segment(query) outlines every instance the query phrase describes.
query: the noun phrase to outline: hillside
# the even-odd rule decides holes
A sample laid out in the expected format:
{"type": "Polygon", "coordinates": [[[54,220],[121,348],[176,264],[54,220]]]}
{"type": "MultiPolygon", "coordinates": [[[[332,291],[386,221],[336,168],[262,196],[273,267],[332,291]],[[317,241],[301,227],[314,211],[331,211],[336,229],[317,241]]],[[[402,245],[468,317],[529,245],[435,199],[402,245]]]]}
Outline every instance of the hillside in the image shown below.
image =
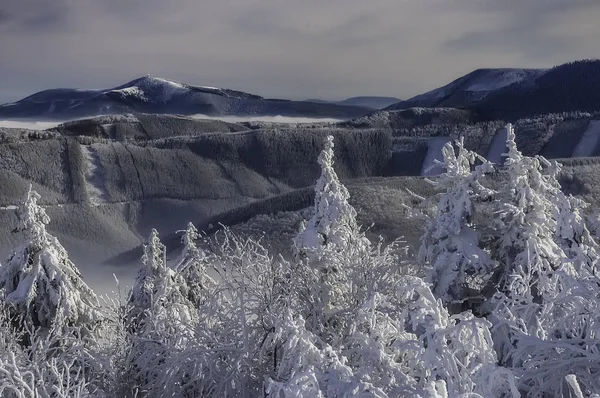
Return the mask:
{"type": "Polygon", "coordinates": [[[591,112],[600,110],[600,60],[585,60],[564,64],[551,69],[534,80],[528,81],[522,81],[497,91],[471,107],[488,119],[504,118],[513,120],[519,118],[548,113],[583,111],[591,112]]]}
{"type": "Polygon", "coordinates": [[[498,68],[494,69],[478,69],[464,76],[459,78],[444,86],[395,104],[390,106],[385,110],[396,110],[417,107],[439,107],[462,108],[469,107],[479,102],[490,95],[506,87],[516,84],[521,84],[524,88],[547,71],[544,69],[529,69],[498,68]]]}
{"type": "MultiPolygon", "coordinates": [[[[106,278],[96,264],[110,260],[120,253],[131,253],[125,262],[136,262],[139,251],[128,252],[140,244],[154,226],[174,249],[178,247],[179,237],[173,234],[189,221],[213,230],[221,223],[257,230],[253,222],[272,223],[272,243],[284,247],[285,233],[278,234],[279,224],[285,231],[296,226],[297,213],[311,202],[311,188],[318,173],[316,161],[325,134],[336,136],[336,170],[349,187],[354,205],[361,210],[361,222],[372,227],[370,232],[388,237],[403,235],[412,243],[419,227],[405,217],[402,204],[409,200],[404,187],[425,195],[431,189],[420,176],[440,172],[428,169],[441,155],[441,145],[463,135],[467,147],[496,162],[501,159],[504,121],[481,122],[472,111],[447,108],[416,108],[402,111],[383,111],[344,123],[287,125],[267,123],[230,123],[169,115],[135,114],[99,117],[66,123],[46,131],[0,128],[0,222],[8,226],[0,237],[0,259],[20,240],[19,233],[10,233],[17,224],[14,206],[20,202],[30,182],[39,193],[53,220],[50,227],[88,274],[98,272],[97,279],[106,278]]],[[[517,143],[525,155],[541,154],[549,158],[573,158],[565,172],[565,187],[593,202],[599,202],[595,187],[596,159],[588,156],[600,156],[600,114],[576,113],[547,115],[515,121],[517,143]]],[[[117,274],[128,273],[127,268],[118,268],[117,274]]]]}
{"type": "Polygon", "coordinates": [[[71,119],[101,115],[131,113],[135,112],[190,115],[199,114],[214,116],[232,115],[237,116],[287,116],[346,119],[363,115],[369,112],[370,108],[355,106],[345,106],[334,104],[268,99],[255,95],[227,89],[189,85],[151,76],[145,76],[114,88],[97,90],[69,89],[53,89],[41,91],[14,103],[0,105],[0,118],[71,119]]]}
{"type": "Polygon", "coordinates": [[[468,109],[480,119],[489,121],[498,120],[514,121],[523,118],[552,113],[577,112],[595,112],[600,110],[600,60],[584,60],[565,64],[549,69],[479,69],[459,78],[444,86],[387,107],[385,111],[405,110],[412,108],[451,108],[468,109]]]}
{"type": "Polygon", "coordinates": [[[2,259],[20,236],[9,233],[17,225],[13,207],[20,203],[30,183],[41,193],[43,204],[49,207],[53,221],[51,227],[63,240],[75,258],[94,263],[138,244],[153,226],[163,233],[170,233],[184,226],[191,219],[198,220],[257,201],[311,185],[318,174],[316,159],[325,135],[332,133],[337,137],[338,171],[346,179],[384,174],[391,155],[390,133],[374,130],[358,130],[351,133],[327,129],[299,130],[272,130],[266,129],[227,134],[213,133],[133,143],[117,142],[89,137],[77,138],[52,135],[12,136],[13,140],[0,145],[0,184],[3,188],[0,194],[0,220],[6,227],[0,237],[0,254],[2,259]]]}

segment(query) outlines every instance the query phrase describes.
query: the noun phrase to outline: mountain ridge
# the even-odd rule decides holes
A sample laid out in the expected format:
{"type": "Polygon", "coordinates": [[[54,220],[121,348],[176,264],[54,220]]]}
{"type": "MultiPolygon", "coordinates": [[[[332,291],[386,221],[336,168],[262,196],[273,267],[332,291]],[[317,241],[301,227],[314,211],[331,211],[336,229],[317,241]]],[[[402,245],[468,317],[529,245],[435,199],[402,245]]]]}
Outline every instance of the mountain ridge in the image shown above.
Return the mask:
{"type": "Polygon", "coordinates": [[[371,108],[356,106],[346,106],[337,104],[267,99],[260,96],[235,90],[204,86],[191,85],[148,75],[109,89],[85,89],[61,88],[44,90],[26,97],[16,102],[0,105],[0,118],[16,119],[20,118],[57,119],[77,118],[129,113],[155,113],[188,115],[199,114],[214,116],[288,116],[347,119],[362,116],[370,112],[371,108]]]}
{"type": "Polygon", "coordinates": [[[496,91],[517,83],[534,80],[548,71],[548,69],[500,68],[480,68],[456,79],[445,85],[440,87],[392,105],[384,109],[387,110],[396,110],[417,107],[441,107],[464,108],[480,101],[496,91]]]}

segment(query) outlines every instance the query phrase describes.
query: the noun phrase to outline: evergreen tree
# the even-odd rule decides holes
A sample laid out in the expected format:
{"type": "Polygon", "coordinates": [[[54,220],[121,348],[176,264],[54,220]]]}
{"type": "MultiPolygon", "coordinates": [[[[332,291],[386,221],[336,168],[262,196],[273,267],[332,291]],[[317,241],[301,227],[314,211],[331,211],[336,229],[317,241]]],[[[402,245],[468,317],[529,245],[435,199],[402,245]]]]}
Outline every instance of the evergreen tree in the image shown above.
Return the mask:
{"type": "Polygon", "coordinates": [[[182,277],[167,267],[166,258],[166,248],[161,242],[157,231],[152,229],[142,257],[142,266],[139,271],[130,294],[127,321],[130,327],[130,350],[126,363],[135,386],[134,391],[140,392],[146,390],[159,378],[161,374],[167,371],[164,367],[172,350],[180,350],[186,343],[192,334],[197,315],[186,296],[187,288],[182,277]]]}
{"type": "Polygon", "coordinates": [[[209,258],[203,250],[197,247],[196,242],[199,236],[198,231],[194,225],[190,221],[182,237],[182,242],[184,246],[182,253],[174,267],[175,272],[181,275],[185,283],[181,286],[186,290],[185,294],[189,301],[193,304],[196,309],[202,305],[210,291],[215,287],[216,283],[207,273],[207,267],[209,264],[209,258]]]}
{"type": "Polygon", "coordinates": [[[432,284],[434,293],[444,301],[448,303],[465,299],[469,289],[476,291],[493,267],[493,263],[489,257],[487,252],[480,248],[480,235],[474,224],[475,202],[490,199],[493,191],[484,187],[481,182],[485,175],[493,171],[493,165],[474,152],[465,149],[462,139],[456,142],[457,154],[451,143],[447,143],[442,149],[444,160],[440,163],[445,171],[431,183],[441,190],[434,215],[427,220],[419,251],[419,260],[430,267],[427,278],[428,282],[432,284]]]}
{"type": "Polygon", "coordinates": [[[39,328],[43,332],[63,333],[69,327],[76,327],[84,335],[89,335],[98,325],[102,318],[97,297],[83,280],[79,271],[69,258],[67,252],[56,237],[47,232],[46,227],[50,220],[44,209],[37,203],[41,196],[30,187],[25,201],[19,209],[20,229],[25,233],[27,240],[14,251],[0,271],[0,296],[7,304],[14,324],[27,335],[39,328]]]}
{"type": "Polygon", "coordinates": [[[568,262],[572,265],[574,271],[579,279],[588,279],[599,286],[598,264],[600,263],[600,245],[590,231],[583,211],[590,205],[581,199],[559,192],[554,198],[555,209],[557,221],[556,238],[559,245],[566,254],[568,262]]]}
{"type": "Polygon", "coordinates": [[[129,298],[130,309],[129,314],[129,319],[136,333],[144,333],[145,325],[147,318],[154,317],[153,321],[163,315],[169,317],[171,322],[188,322],[195,318],[190,303],[186,296],[187,290],[184,279],[166,265],[166,248],[161,242],[157,231],[153,228],[148,241],[144,248],[144,253],[142,257],[142,265],[137,276],[129,298]]]}
{"type": "Polygon", "coordinates": [[[321,167],[321,174],[315,187],[314,213],[308,223],[302,225],[302,229],[294,240],[294,247],[297,254],[315,258],[320,257],[323,247],[332,250],[342,250],[350,245],[357,245],[363,247],[368,247],[368,241],[360,233],[356,218],[356,210],[348,203],[349,193],[345,186],[341,183],[333,167],[334,161],[334,141],[333,136],[327,136],[325,146],[318,158],[318,162],[321,167]]]}
{"type": "Polygon", "coordinates": [[[556,242],[557,220],[554,198],[561,194],[558,178],[559,167],[555,167],[543,157],[525,157],[516,147],[514,130],[510,124],[506,126],[508,131],[507,146],[508,150],[506,162],[507,180],[500,192],[499,219],[497,223],[498,237],[498,249],[496,254],[501,266],[497,271],[495,279],[501,291],[509,297],[521,302],[538,303],[545,297],[551,298],[557,292],[557,277],[554,271],[560,268],[567,258],[556,242]]]}

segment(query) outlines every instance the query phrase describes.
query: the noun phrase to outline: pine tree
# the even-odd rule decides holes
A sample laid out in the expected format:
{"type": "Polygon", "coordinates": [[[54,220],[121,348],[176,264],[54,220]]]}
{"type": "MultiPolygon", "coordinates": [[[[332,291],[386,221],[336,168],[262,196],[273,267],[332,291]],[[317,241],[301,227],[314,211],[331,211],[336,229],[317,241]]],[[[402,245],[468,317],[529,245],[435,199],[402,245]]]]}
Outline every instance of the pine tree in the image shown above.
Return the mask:
{"type": "Polygon", "coordinates": [[[349,193],[345,186],[341,183],[333,167],[334,161],[334,136],[327,136],[325,146],[318,158],[318,162],[321,167],[321,174],[315,187],[314,213],[308,223],[302,225],[302,229],[294,240],[294,247],[296,254],[316,258],[320,256],[324,248],[331,250],[342,250],[350,245],[356,245],[367,248],[369,244],[367,239],[360,233],[356,218],[357,214],[355,209],[348,203],[349,193]]]}
{"type": "Polygon", "coordinates": [[[486,251],[480,248],[480,235],[474,224],[475,202],[489,199],[494,192],[480,184],[484,176],[493,171],[493,165],[474,152],[465,149],[462,139],[455,143],[458,153],[456,153],[451,143],[447,143],[442,150],[444,158],[440,165],[446,170],[437,179],[431,182],[441,191],[435,213],[427,222],[419,251],[419,261],[430,266],[427,278],[432,285],[434,293],[447,303],[466,299],[468,289],[475,291],[494,266],[486,251]]]}
{"type": "Polygon", "coordinates": [[[558,279],[554,271],[560,268],[566,259],[566,255],[557,244],[555,238],[557,223],[554,198],[561,194],[558,178],[559,167],[555,167],[543,157],[525,157],[516,147],[514,130],[510,124],[506,126],[508,131],[507,146],[508,150],[506,162],[507,181],[500,193],[499,221],[497,225],[499,242],[497,256],[501,266],[494,278],[502,292],[517,301],[524,303],[538,303],[545,297],[549,298],[556,294],[558,279]]]}
{"type": "Polygon", "coordinates": [[[598,264],[600,264],[600,245],[589,230],[585,215],[583,213],[584,209],[588,208],[590,205],[581,199],[560,192],[554,198],[555,209],[557,222],[556,238],[559,245],[567,255],[568,262],[573,266],[573,270],[576,274],[578,279],[588,279],[597,285],[599,281],[598,264]]]}
{"type": "Polygon", "coordinates": [[[152,229],[142,257],[142,264],[130,293],[128,313],[126,319],[129,325],[130,352],[126,361],[127,367],[138,392],[146,390],[163,374],[168,371],[164,367],[173,350],[181,350],[193,333],[193,329],[197,316],[190,301],[186,298],[187,288],[182,277],[167,267],[166,256],[166,248],[161,242],[157,231],[152,229]]]}
{"type": "Polygon", "coordinates": [[[165,314],[173,321],[186,322],[191,322],[194,317],[191,305],[186,296],[187,288],[182,277],[168,267],[166,261],[166,248],[161,242],[157,231],[153,228],[148,241],[144,248],[144,253],[142,257],[142,265],[137,276],[129,298],[129,304],[130,308],[129,315],[130,322],[136,333],[144,333],[147,318],[152,317],[151,322],[156,321],[156,318],[165,314]]]}
{"type": "Polygon", "coordinates": [[[37,203],[41,196],[30,187],[25,201],[19,210],[20,228],[28,238],[22,245],[15,249],[0,272],[0,296],[9,305],[11,316],[16,326],[27,334],[39,329],[44,332],[62,333],[69,327],[78,327],[82,335],[89,335],[98,325],[102,318],[97,297],[82,279],[80,272],[68,257],[68,253],[56,238],[46,231],[46,227],[50,220],[44,209],[37,203]]]}
{"type": "Polygon", "coordinates": [[[194,225],[190,221],[182,237],[182,242],[184,247],[181,255],[175,264],[174,269],[183,279],[185,283],[182,287],[186,289],[185,295],[197,310],[202,305],[210,291],[215,287],[216,283],[207,273],[207,267],[209,263],[209,258],[203,250],[197,247],[196,242],[199,236],[198,231],[194,225]]]}

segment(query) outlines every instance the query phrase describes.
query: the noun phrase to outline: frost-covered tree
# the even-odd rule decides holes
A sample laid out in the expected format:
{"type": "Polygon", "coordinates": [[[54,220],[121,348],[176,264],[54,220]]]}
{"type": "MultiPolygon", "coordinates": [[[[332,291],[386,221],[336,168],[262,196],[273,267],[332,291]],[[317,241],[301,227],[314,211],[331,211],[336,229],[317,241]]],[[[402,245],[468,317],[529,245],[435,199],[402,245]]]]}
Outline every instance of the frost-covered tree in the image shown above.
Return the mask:
{"type": "Polygon", "coordinates": [[[29,333],[30,345],[26,347],[19,344],[23,337],[23,332],[10,327],[10,313],[4,308],[4,303],[0,303],[0,396],[4,398],[89,398],[96,397],[100,398],[104,396],[87,377],[85,367],[81,366],[82,361],[90,363],[89,352],[81,348],[87,344],[85,340],[76,333],[64,334],[55,334],[29,333]]]}
{"type": "Polygon", "coordinates": [[[321,256],[321,251],[325,246],[331,250],[342,250],[350,245],[368,246],[368,241],[360,233],[356,218],[356,210],[348,203],[349,193],[345,186],[341,183],[333,167],[334,161],[334,136],[327,136],[325,146],[318,158],[318,162],[321,168],[321,173],[315,187],[314,213],[308,223],[302,225],[302,229],[294,240],[294,247],[297,254],[304,255],[313,258],[321,256]]]}
{"type": "Polygon", "coordinates": [[[168,396],[223,396],[252,397],[261,395],[265,378],[272,373],[277,365],[277,349],[273,337],[276,332],[277,322],[290,295],[289,263],[280,257],[274,256],[257,240],[236,236],[227,228],[215,235],[211,243],[211,253],[209,260],[217,275],[214,287],[198,308],[198,321],[183,347],[170,349],[164,367],[165,373],[154,379],[152,389],[168,396]]]}
{"type": "Polygon", "coordinates": [[[44,209],[37,203],[41,196],[30,187],[25,201],[19,209],[20,228],[26,237],[26,241],[12,252],[6,263],[0,270],[0,297],[7,303],[13,323],[19,329],[27,332],[24,341],[28,345],[28,335],[37,329],[47,332],[63,333],[68,327],[77,327],[83,335],[89,335],[98,325],[102,318],[97,297],[83,280],[79,271],[69,258],[67,252],[56,237],[47,232],[46,227],[50,220],[44,209]]]}
{"type": "Polygon", "coordinates": [[[281,358],[275,374],[269,381],[267,391],[276,397],[316,396],[327,397],[350,396],[391,397],[414,397],[461,396],[465,394],[475,397],[519,397],[510,370],[498,367],[488,323],[467,313],[450,317],[440,301],[436,300],[429,288],[420,278],[407,276],[395,293],[389,296],[374,294],[354,315],[349,332],[343,342],[328,343],[311,331],[305,320],[288,312],[279,322],[275,341],[281,342],[281,358]]]}
{"type": "Polygon", "coordinates": [[[530,396],[565,395],[570,390],[564,378],[573,373],[588,394],[600,388],[597,377],[599,368],[594,365],[599,347],[597,343],[598,283],[595,269],[598,261],[597,243],[590,234],[581,211],[584,207],[584,203],[561,192],[558,177],[560,166],[541,157],[525,157],[516,148],[513,129],[509,126],[507,169],[508,180],[500,196],[500,218],[497,223],[499,242],[497,254],[500,264],[493,279],[498,283],[498,292],[492,301],[496,306],[488,317],[495,325],[494,342],[502,363],[512,367],[519,380],[519,388],[530,396]]]}
{"type": "Polygon", "coordinates": [[[196,241],[199,236],[198,230],[190,221],[182,237],[182,243],[184,247],[181,255],[173,267],[175,271],[183,278],[187,292],[186,296],[196,309],[204,303],[206,297],[215,286],[215,282],[206,271],[210,264],[210,259],[204,251],[196,246],[196,241]]]}
{"type": "Polygon", "coordinates": [[[131,291],[129,299],[130,311],[129,317],[137,332],[143,333],[145,319],[151,314],[156,317],[164,312],[164,316],[173,317],[172,321],[179,321],[184,322],[191,321],[194,315],[190,307],[190,303],[186,296],[187,287],[183,278],[167,266],[166,259],[166,248],[161,242],[157,231],[153,228],[148,241],[144,248],[144,253],[142,257],[142,266],[139,271],[131,291]]]}
{"type": "Polygon", "coordinates": [[[327,136],[325,146],[318,159],[321,168],[321,175],[315,186],[315,199],[313,209],[313,215],[307,223],[303,223],[299,234],[294,238],[293,247],[298,266],[293,270],[293,275],[299,288],[298,292],[303,298],[303,313],[310,330],[329,343],[345,324],[338,316],[342,313],[348,314],[348,303],[357,306],[357,286],[371,286],[360,282],[360,278],[368,277],[364,273],[378,274],[377,270],[369,267],[373,247],[358,226],[355,209],[348,203],[349,195],[348,190],[339,180],[333,167],[333,136],[327,136]]]}
{"type": "Polygon", "coordinates": [[[130,327],[131,337],[131,345],[127,364],[132,378],[137,385],[134,391],[141,392],[147,390],[149,385],[167,370],[163,367],[169,357],[169,351],[183,347],[191,333],[190,329],[196,321],[196,312],[187,297],[187,287],[183,278],[173,270],[167,267],[165,246],[160,242],[158,232],[153,228],[147,243],[144,247],[144,253],[142,257],[142,266],[139,271],[129,297],[128,312],[126,319],[130,327]]]}
{"type": "Polygon", "coordinates": [[[600,245],[589,229],[587,219],[583,212],[590,205],[581,199],[559,192],[554,198],[555,209],[557,222],[556,237],[559,245],[563,250],[567,257],[567,261],[573,266],[573,271],[577,273],[578,279],[586,279],[600,286],[599,271],[598,267],[600,263],[600,245]]]}
{"type": "Polygon", "coordinates": [[[434,293],[447,303],[464,300],[468,294],[468,290],[476,291],[494,266],[486,251],[481,248],[480,241],[481,237],[474,224],[475,204],[479,201],[489,199],[494,192],[483,186],[481,182],[486,174],[493,171],[493,165],[477,154],[465,148],[462,139],[455,142],[457,153],[451,143],[447,143],[442,150],[444,160],[440,164],[445,171],[431,183],[441,191],[434,214],[427,220],[419,251],[419,261],[429,267],[427,279],[433,286],[434,293]]]}
{"type": "Polygon", "coordinates": [[[507,145],[508,151],[506,161],[507,180],[500,192],[499,215],[497,226],[498,241],[497,258],[501,264],[493,280],[504,294],[517,301],[529,303],[538,303],[544,298],[549,298],[556,294],[558,280],[556,272],[564,263],[567,256],[556,242],[557,216],[555,208],[554,198],[561,193],[557,177],[559,169],[541,156],[531,157],[523,156],[516,146],[514,130],[510,124],[506,127],[508,132],[507,145]]]}

